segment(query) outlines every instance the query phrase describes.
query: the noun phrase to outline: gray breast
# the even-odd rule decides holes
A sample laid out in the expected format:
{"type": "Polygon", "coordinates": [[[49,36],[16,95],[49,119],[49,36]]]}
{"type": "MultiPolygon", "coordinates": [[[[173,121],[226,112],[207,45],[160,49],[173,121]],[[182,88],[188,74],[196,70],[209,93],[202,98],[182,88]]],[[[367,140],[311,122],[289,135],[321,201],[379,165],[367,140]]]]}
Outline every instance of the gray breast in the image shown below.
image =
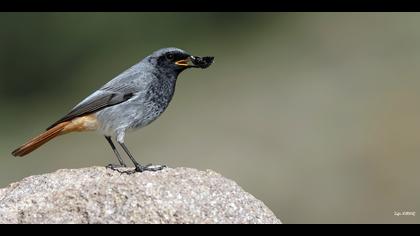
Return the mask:
{"type": "Polygon", "coordinates": [[[144,96],[143,110],[142,115],[139,120],[135,121],[132,128],[137,128],[145,126],[149,124],[155,120],[165,111],[169,104],[173,96],[175,88],[176,82],[176,77],[170,77],[165,76],[161,77],[157,77],[149,86],[144,96]]]}

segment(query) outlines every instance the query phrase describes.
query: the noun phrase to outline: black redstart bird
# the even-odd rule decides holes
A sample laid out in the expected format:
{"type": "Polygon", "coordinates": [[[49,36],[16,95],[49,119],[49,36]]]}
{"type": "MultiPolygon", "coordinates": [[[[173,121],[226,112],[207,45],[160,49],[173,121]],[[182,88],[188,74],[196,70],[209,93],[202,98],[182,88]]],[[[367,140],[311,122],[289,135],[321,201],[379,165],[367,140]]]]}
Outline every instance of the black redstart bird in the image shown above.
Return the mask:
{"type": "MultiPolygon", "coordinates": [[[[116,139],[133,163],[137,172],[162,170],[165,166],[140,165],[134,158],[124,143],[125,132],[142,128],[155,120],[165,111],[173,96],[178,75],[187,68],[208,68],[213,62],[214,57],[202,57],[192,56],[183,50],[175,48],[165,48],[156,51],[110,81],[79,103],[65,116],[53,124],[44,132],[21,146],[11,153],[15,156],[25,156],[57,136],[73,132],[98,130],[103,134],[113,150],[121,166],[126,167],[124,162],[114,144],[112,138],[116,139]]],[[[119,165],[111,165],[107,166],[113,169],[119,165]]]]}

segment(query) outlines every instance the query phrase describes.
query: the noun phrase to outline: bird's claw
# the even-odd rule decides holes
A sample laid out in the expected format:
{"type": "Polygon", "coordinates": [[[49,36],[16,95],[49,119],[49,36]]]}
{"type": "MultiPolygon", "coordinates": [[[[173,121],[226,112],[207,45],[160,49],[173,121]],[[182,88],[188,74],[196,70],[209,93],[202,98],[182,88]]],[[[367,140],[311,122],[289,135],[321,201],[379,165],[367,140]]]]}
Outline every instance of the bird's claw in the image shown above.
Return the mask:
{"type": "Polygon", "coordinates": [[[115,170],[119,168],[124,168],[128,167],[125,165],[113,164],[109,164],[105,167],[108,169],[115,170]]]}
{"type": "Polygon", "coordinates": [[[124,169],[128,167],[125,165],[114,164],[110,164],[106,166],[106,168],[111,170],[119,172],[121,174],[132,174],[136,172],[135,170],[121,170],[119,169],[124,169]]]}
{"type": "Polygon", "coordinates": [[[167,165],[155,165],[149,164],[144,166],[140,165],[137,165],[134,170],[119,170],[122,168],[126,168],[126,166],[119,165],[115,164],[110,164],[105,167],[108,169],[112,169],[110,170],[116,171],[122,174],[129,174],[127,175],[133,174],[138,172],[151,171],[153,172],[163,170],[161,169],[167,168],[167,165]]]}

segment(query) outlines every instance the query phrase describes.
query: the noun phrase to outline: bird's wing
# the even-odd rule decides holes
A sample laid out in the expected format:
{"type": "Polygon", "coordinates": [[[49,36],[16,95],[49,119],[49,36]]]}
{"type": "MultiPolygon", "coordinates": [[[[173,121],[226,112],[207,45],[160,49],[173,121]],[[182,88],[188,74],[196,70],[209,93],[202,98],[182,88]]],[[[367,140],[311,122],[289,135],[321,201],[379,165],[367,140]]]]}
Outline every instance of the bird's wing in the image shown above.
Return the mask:
{"type": "Polygon", "coordinates": [[[104,87],[94,93],[85,99],[76,106],[66,115],[46,129],[48,130],[60,123],[71,120],[77,117],[83,116],[88,114],[96,112],[103,109],[126,101],[134,96],[134,88],[127,85],[125,86],[121,86],[117,88],[112,89],[104,87]]]}
{"type": "Polygon", "coordinates": [[[146,83],[135,83],[136,77],[138,80],[141,76],[141,69],[137,67],[141,64],[137,64],[122,73],[110,81],[98,90],[92,94],[82,101],[77,105],[66,115],[46,129],[48,130],[62,122],[68,121],[81,116],[96,112],[108,107],[119,104],[126,101],[132,97],[139,91],[142,91],[146,85],[146,83]]]}

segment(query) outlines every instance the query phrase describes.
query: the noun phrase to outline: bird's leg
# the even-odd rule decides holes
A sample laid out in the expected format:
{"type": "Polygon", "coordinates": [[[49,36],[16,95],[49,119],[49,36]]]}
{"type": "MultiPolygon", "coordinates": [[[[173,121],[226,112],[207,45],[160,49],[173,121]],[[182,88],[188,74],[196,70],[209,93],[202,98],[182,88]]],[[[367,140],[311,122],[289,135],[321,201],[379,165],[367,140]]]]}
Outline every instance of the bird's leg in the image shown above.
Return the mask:
{"type": "Polygon", "coordinates": [[[115,169],[121,167],[126,167],[126,165],[121,157],[112,140],[110,136],[105,136],[106,139],[110,145],[116,156],[120,164],[121,165],[111,164],[107,165],[106,168],[109,168],[113,170],[117,170],[115,169]]]}
{"type": "Polygon", "coordinates": [[[135,167],[135,171],[137,172],[150,171],[156,171],[163,170],[161,169],[168,167],[165,165],[154,165],[150,164],[143,166],[136,161],[126,146],[123,142],[119,142],[119,143],[129,157],[133,163],[135,167]]]}

